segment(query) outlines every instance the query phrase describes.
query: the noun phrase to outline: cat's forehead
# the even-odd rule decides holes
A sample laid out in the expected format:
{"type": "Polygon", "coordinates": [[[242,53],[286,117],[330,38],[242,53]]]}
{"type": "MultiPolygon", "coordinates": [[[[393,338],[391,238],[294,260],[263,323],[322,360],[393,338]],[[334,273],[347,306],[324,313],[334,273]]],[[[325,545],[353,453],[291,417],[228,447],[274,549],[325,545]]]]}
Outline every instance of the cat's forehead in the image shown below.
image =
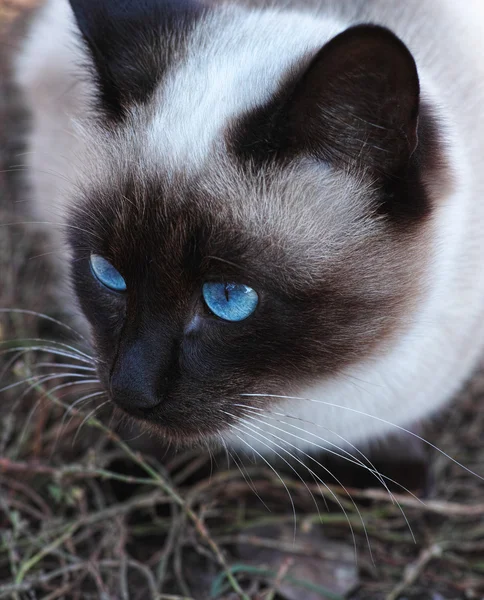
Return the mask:
{"type": "Polygon", "coordinates": [[[118,160],[103,161],[104,168],[86,189],[80,205],[75,208],[76,218],[82,219],[82,227],[91,232],[91,241],[95,246],[120,262],[137,258],[161,261],[167,268],[182,264],[189,256],[198,254],[200,259],[213,258],[263,272],[270,266],[269,276],[280,276],[280,271],[298,278],[320,273],[325,257],[334,261],[353,244],[378,234],[380,224],[368,216],[368,206],[374,193],[370,179],[331,169],[310,159],[295,161],[291,166],[272,165],[250,172],[228,157],[220,157],[201,172],[180,171],[175,173],[151,162],[146,163],[140,158],[136,165],[118,153],[118,160]]]}
{"type": "MultiPolygon", "coordinates": [[[[270,101],[281,89],[294,69],[300,69],[321,46],[343,28],[338,22],[328,19],[321,21],[301,14],[296,21],[291,13],[277,11],[251,12],[233,6],[206,12],[183,35],[173,32],[174,39],[180,38],[180,53],[175,52],[163,68],[163,75],[149,102],[132,106],[131,116],[139,128],[136,133],[146,154],[151,154],[151,158],[174,170],[203,168],[216,152],[224,152],[227,140],[226,132],[233,123],[270,101]],[[302,33],[298,36],[295,29],[302,33]]],[[[132,122],[128,118],[124,125],[126,134],[133,136],[132,122]]]]}

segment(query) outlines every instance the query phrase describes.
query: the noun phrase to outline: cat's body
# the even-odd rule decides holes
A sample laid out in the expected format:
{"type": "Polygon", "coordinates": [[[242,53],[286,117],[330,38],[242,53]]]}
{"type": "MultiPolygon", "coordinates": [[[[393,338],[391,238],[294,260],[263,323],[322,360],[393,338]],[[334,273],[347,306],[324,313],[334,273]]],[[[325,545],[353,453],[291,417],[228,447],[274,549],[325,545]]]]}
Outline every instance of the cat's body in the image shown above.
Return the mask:
{"type": "MultiPolygon", "coordinates": [[[[18,78],[34,115],[29,163],[36,220],[54,222],[67,218],[75,265],[86,261],[86,251],[103,253],[130,282],[139,264],[160,264],[155,284],[146,265],[137,297],[124,303],[107,295],[95,306],[87,268],[73,277],[81,305],[91,323],[97,352],[111,367],[100,379],[115,397],[118,384],[123,408],[151,378],[164,406],[146,400],[150,416],[163,433],[182,441],[221,432],[225,441],[245,449],[247,442],[262,454],[282,443],[273,433],[302,450],[344,439],[357,444],[393,430],[387,422],[406,427],[435,412],[454,394],[472,370],[484,346],[484,168],[484,62],[484,11],[477,0],[463,8],[448,0],[374,0],[213,3],[204,13],[188,2],[159,2],[162,24],[158,42],[136,29],[140,12],[152,10],[153,1],[141,3],[128,28],[124,15],[112,32],[96,22],[104,9],[90,11],[77,1],[77,17],[98,61],[102,111],[97,114],[91,100],[98,92],[67,1],[55,0],[41,13],[18,64],[18,78]],[[330,96],[321,135],[343,136],[342,151],[314,150],[314,111],[291,81],[333,37],[361,22],[386,26],[404,42],[414,56],[420,81],[420,124],[412,142],[412,115],[404,136],[410,150],[378,149],[368,129],[356,133],[355,152],[342,167],[340,154],[353,145],[351,125],[342,123],[346,110],[363,110],[356,98],[339,113],[332,108],[338,96],[330,96]],[[199,251],[201,264],[213,252],[219,262],[237,270],[240,257],[246,282],[259,290],[268,282],[254,332],[234,324],[199,325],[205,316],[177,297],[178,289],[191,298],[194,287],[182,270],[206,273],[191,257],[199,251]],[[392,191],[380,215],[374,200],[382,187],[369,171],[392,170],[403,154],[411,168],[406,192],[392,191]],[[275,130],[286,146],[299,147],[289,158],[278,150],[271,168],[263,162],[271,153],[275,130]],[[296,89],[278,126],[278,97],[287,85],[296,89]],[[249,393],[300,397],[291,400],[239,395],[249,393]],[[136,257],[134,266],[118,266],[122,253],[136,257]],[[267,298],[281,281],[282,290],[270,307],[267,298]],[[85,238],[75,228],[88,229],[97,222],[100,227],[85,238]],[[131,51],[139,54],[135,68],[130,69],[131,51]],[[159,229],[144,234],[147,221],[159,229]],[[116,342],[108,341],[108,330],[116,332],[116,342]],[[181,253],[184,260],[164,266],[181,253]],[[103,230],[108,238],[95,245],[103,230]]],[[[377,43],[395,52],[397,69],[406,75],[394,85],[412,87],[409,57],[383,34],[377,43]]],[[[105,19],[120,19],[109,1],[105,19]]],[[[59,228],[51,227],[53,244],[61,244],[59,228]]],[[[329,60],[347,68],[335,49],[329,60]]],[[[331,63],[322,70],[331,81],[331,63]]],[[[219,276],[240,280],[232,271],[219,276]]],[[[62,250],[60,259],[67,268],[67,253],[62,250]]]]}

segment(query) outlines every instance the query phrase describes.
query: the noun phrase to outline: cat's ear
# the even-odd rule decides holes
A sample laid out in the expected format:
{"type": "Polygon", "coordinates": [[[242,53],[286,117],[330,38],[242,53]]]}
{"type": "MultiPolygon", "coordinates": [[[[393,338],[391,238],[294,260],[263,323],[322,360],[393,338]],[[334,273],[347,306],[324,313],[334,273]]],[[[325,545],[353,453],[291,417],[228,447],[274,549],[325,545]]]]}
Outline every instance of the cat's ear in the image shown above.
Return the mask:
{"type": "Polygon", "coordinates": [[[176,37],[184,26],[200,12],[195,0],[122,0],[69,0],[79,29],[93,61],[94,71],[101,106],[110,117],[119,118],[123,116],[130,104],[146,101],[157,86],[170,59],[170,45],[169,36],[176,37]]]}
{"type": "Polygon", "coordinates": [[[283,112],[284,145],[322,158],[331,162],[359,162],[384,173],[393,173],[405,165],[417,145],[417,127],[419,103],[419,81],[415,61],[407,48],[395,35],[385,28],[371,25],[360,25],[348,29],[334,38],[321,49],[311,62],[304,73],[297,81],[283,112]]]}

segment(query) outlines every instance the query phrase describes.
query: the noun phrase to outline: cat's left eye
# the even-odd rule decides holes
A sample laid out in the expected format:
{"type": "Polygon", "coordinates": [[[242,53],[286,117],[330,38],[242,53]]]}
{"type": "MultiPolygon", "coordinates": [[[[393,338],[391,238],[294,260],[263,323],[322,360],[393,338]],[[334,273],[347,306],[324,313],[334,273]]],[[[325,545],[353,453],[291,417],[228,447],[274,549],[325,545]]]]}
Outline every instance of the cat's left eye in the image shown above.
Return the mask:
{"type": "Polygon", "coordinates": [[[203,284],[202,291],[204,300],[208,307],[215,315],[224,320],[234,322],[243,320],[249,317],[256,309],[258,302],[258,295],[256,291],[247,285],[235,283],[207,282],[203,284]]]}
{"type": "Polygon", "coordinates": [[[90,257],[90,263],[91,269],[94,275],[103,285],[112,290],[118,292],[124,292],[127,288],[126,283],[124,279],[117,269],[107,260],[101,256],[93,253],[90,257]]]}

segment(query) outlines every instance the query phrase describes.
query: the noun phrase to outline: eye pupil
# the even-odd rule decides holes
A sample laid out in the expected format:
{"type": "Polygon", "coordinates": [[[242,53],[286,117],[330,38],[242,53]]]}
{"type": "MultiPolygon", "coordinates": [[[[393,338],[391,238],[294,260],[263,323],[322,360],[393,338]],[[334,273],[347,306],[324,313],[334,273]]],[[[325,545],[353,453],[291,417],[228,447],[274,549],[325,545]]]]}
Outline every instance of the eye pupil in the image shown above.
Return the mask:
{"type": "Polygon", "coordinates": [[[258,302],[258,295],[255,290],[243,284],[233,283],[207,282],[203,284],[202,292],[205,303],[212,313],[224,320],[229,321],[241,321],[249,317],[256,309],[258,302]]]}

